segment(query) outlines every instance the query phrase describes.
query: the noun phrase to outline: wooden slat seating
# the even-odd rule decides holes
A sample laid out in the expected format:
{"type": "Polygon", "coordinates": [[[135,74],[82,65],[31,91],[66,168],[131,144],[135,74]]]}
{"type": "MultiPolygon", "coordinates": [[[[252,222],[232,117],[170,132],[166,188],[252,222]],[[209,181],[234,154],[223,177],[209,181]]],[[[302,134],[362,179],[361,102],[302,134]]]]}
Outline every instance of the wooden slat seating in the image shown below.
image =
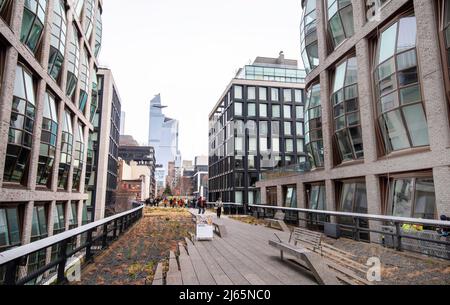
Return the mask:
{"type": "Polygon", "coordinates": [[[281,211],[277,211],[273,219],[268,218],[264,219],[268,222],[268,227],[280,230],[284,232],[290,232],[290,230],[284,221],[285,217],[285,213],[284,213],[281,211]]]}
{"type": "Polygon", "coordinates": [[[307,249],[316,253],[325,258],[326,258],[326,264],[338,273],[338,278],[344,282],[350,284],[362,284],[369,285],[370,283],[365,279],[368,269],[368,267],[354,260],[357,258],[352,254],[332,246],[322,241],[322,233],[312,231],[302,228],[295,228],[290,237],[290,243],[296,245],[300,244],[307,249]]]}
{"type": "Polygon", "coordinates": [[[225,225],[222,224],[222,223],[215,221],[213,223],[214,229],[214,231],[219,237],[223,238],[227,236],[227,231],[225,225]]]}
{"type": "Polygon", "coordinates": [[[166,285],[182,285],[182,275],[174,252],[172,251],[170,252],[169,265],[169,269],[166,276],[166,285]]]}

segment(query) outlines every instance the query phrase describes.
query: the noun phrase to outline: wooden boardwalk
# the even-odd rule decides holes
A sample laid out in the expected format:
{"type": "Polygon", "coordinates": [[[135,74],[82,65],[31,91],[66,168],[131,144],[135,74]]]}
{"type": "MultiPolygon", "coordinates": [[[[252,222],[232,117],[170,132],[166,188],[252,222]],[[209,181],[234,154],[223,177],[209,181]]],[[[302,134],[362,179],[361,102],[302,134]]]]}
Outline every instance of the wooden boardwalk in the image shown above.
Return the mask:
{"type": "MultiPolygon", "coordinates": [[[[227,233],[223,238],[215,235],[213,241],[191,241],[186,239],[187,247],[181,244],[178,259],[178,265],[172,253],[171,256],[169,269],[165,283],[175,285],[307,285],[317,284],[312,275],[300,267],[286,260],[282,261],[279,252],[268,244],[269,239],[276,240],[275,233],[281,238],[287,240],[290,234],[260,226],[254,226],[230,219],[225,216],[219,220],[213,218],[215,222],[225,226],[227,233]]],[[[158,275],[158,280],[152,283],[158,285],[163,284],[158,275]]],[[[192,209],[191,213],[197,213],[192,209]]]]}

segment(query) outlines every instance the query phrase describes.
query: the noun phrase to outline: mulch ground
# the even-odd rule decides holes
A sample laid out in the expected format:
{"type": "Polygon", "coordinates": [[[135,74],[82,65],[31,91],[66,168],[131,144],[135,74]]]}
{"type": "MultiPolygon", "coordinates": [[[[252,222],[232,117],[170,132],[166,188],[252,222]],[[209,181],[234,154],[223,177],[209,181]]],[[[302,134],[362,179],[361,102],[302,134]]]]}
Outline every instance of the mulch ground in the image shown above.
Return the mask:
{"type": "Polygon", "coordinates": [[[112,244],[109,249],[95,258],[95,262],[82,271],[82,282],[78,283],[84,285],[151,285],[156,268],[158,263],[168,259],[170,251],[175,251],[179,241],[184,242],[185,237],[189,237],[189,232],[194,232],[194,226],[191,215],[184,209],[174,209],[146,208],[144,217],[127,233],[112,244]]]}

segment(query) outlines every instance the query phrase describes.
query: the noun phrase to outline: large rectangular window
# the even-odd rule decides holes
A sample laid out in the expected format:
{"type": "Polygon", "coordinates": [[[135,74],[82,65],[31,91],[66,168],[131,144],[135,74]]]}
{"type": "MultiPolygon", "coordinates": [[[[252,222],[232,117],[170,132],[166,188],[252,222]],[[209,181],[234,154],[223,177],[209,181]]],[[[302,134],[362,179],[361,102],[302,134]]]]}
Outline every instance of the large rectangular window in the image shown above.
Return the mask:
{"type": "Polygon", "coordinates": [[[19,217],[19,212],[18,207],[14,207],[10,208],[0,208],[0,252],[8,249],[12,247],[20,245],[21,241],[20,239],[21,237],[19,217]]]}

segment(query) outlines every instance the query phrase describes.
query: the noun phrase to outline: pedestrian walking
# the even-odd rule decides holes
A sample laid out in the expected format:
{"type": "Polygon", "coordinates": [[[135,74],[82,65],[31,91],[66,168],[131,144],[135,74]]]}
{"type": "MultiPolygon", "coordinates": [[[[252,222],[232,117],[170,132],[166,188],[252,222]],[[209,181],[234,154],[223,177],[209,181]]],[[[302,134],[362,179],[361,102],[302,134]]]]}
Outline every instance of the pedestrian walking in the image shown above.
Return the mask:
{"type": "Polygon", "coordinates": [[[217,218],[220,219],[221,217],[223,207],[223,203],[220,197],[217,201],[215,206],[216,210],[217,218]]]}
{"type": "Polygon", "coordinates": [[[206,198],[202,198],[202,214],[205,214],[206,212],[206,208],[207,204],[206,202],[206,198]]]}

